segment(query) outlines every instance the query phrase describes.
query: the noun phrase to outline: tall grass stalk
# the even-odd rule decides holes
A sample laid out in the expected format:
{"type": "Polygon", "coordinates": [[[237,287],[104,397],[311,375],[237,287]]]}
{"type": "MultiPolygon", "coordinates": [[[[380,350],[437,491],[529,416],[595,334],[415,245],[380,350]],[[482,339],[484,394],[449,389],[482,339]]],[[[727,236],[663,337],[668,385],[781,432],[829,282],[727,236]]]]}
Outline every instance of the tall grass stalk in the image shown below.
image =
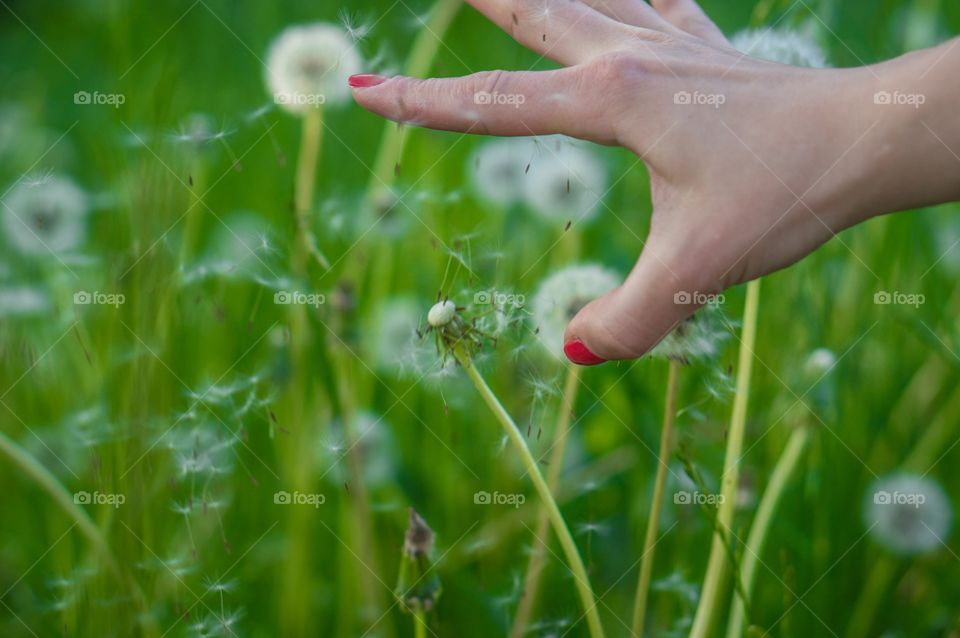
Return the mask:
{"type": "Polygon", "coordinates": [[[745,429],[755,342],[757,330],[760,283],[758,279],[747,284],[747,290],[742,331],[739,350],[736,389],[730,427],[727,436],[727,443],[721,489],[723,500],[719,508],[705,576],[699,602],[689,638],[705,638],[712,635],[711,628],[723,594],[728,565],[728,531],[732,523],[736,502],[736,496],[739,474],[739,466],[745,429]]]}
{"type": "MultiPolygon", "coordinates": [[[[740,567],[740,580],[747,600],[751,600],[757,567],[765,547],[767,536],[777,509],[784,493],[812,436],[812,430],[806,425],[800,425],[793,430],[784,449],[773,470],[758,507],[747,539],[746,548],[740,567]]],[[[747,614],[747,605],[741,597],[734,597],[727,629],[727,638],[743,638],[747,614]]]]}
{"type": "Polygon", "coordinates": [[[143,623],[146,634],[152,636],[158,636],[159,632],[140,586],[132,576],[120,568],[108,543],[99,529],[84,510],[75,503],[73,498],[55,476],[51,473],[31,455],[0,431],[0,453],[22,471],[23,475],[37,484],[76,525],[92,546],[95,552],[122,586],[130,590],[140,613],[138,621],[143,623]]]}
{"type": "Polygon", "coordinates": [[[294,246],[294,274],[302,274],[308,256],[312,256],[325,270],[330,268],[329,262],[318,246],[311,227],[311,212],[313,204],[316,174],[323,133],[323,111],[320,107],[308,109],[303,118],[303,126],[295,182],[295,209],[297,237],[294,246]]]}
{"type": "Polygon", "coordinates": [[[545,480],[518,427],[476,369],[470,356],[462,346],[457,346],[454,350],[454,354],[481,396],[503,428],[509,440],[517,452],[539,495],[543,504],[547,508],[550,520],[557,535],[571,571],[586,617],[591,638],[602,638],[604,634],[586,569],[580,556],[574,540],[545,480]]]}
{"type": "Polygon", "coordinates": [[[670,359],[663,421],[658,458],[658,464],[641,559],[641,565],[635,597],[631,635],[641,637],[643,632],[649,589],[658,531],[667,471],[669,463],[676,413],[678,380],[680,365],[678,361],[670,359]]]}
{"type": "MultiPolygon", "coordinates": [[[[534,609],[544,567],[547,548],[544,541],[549,535],[550,512],[544,503],[538,510],[532,549],[527,569],[520,601],[510,633],[510,638],[520,638],[525,633],[534,609]]],[[[550,445],[551,449],[547,477],[547,485],[552,495],[556,494],[563,465],[572,417],[580,380],[580,367],[571,364],[568,368],[555,432],[550,445]]]]}
{"type": "MultiPolygon", "coordinates": [[[[404,67],[404,74],[413,77],[419,77],[428,74],[445,35],[463,2],[459,0],[438,0],[432,9],[414,41],[404,67]]],[[[366,210],[382,194],[389,189],[396,180],[397,172],[406,143],[407,130],[404,126],[387,123],[375,160],[364,203],[366,210]]]]}

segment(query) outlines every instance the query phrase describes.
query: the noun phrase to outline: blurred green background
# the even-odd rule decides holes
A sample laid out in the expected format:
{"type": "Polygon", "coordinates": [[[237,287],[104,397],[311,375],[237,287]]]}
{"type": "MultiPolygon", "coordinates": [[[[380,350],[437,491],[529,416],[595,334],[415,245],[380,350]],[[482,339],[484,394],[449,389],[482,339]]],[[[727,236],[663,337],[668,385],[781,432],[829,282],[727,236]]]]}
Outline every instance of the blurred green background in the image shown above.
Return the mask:
{"type": "MultiPolygon", "coordinates": [[[[24,257],[6,242],[0,261],[0,429],[6,441],[0,464],[0,636],[408,636],[414,626],[393,599],[409,506],[417,509],[436,533],[435,570],[444,590],[427,623],[436,636],[505,636],[519,600],[538,501],[499,428],[459,371],[423,376],[422,364],[390,366],[415,336],[396,308],[407,302],[423,318],[440,290],[465,304],[477,289],[504,289],[532,297],[544,276],[579,258],[626,273],[639,252],[649,217],[648,181],[641,166],[629,171],[604,200],[634,231],[607,213],[583,229],[577,247],[564,242],[564,225],[488,205],[470,186],[471,154],[483,140],[447,133],[413,130],[392,174],[404,201],[372,221],[363,204],[381,137],[394,128],[349,102],[327,108],[311,226],[333,269],[310,268],[308,283],[288,271],[294,228],[294,181],[302,121],[274,107],[264,83],[263,57],[271,41],[288,25],[318,21],[372,26],[358,46],[371,71],[398,72],[433,5],[417,1],[338,2],[0,1],[0,187],[67,174],[90,195],[93,210],[83,247],[66,259],[24,257]],[[324,294],[327,302],[296,317],[272,300],[285,281],[324,294]],[[523,507],[474,504],[477,491],[526,495],[523,507]],[[122,306],[74,304],[78,290],[123,294],[122,306]],[[318,507],[275,503],[279,491],[324,495],[318,507]],[[82,91],[124,95],[121,106],[76,104],[82,91]],[[122,505],[73,503],[79,492],[123,495],[122,505]],[[253,237],[255,260],[237,247],[253,237]],[[365,437],[351,447],[350,425],[365,437]]],[[[744,537],[756,502],[794,425],[806,424],[816,431],[775,517],[758,579],[750,620],[776,636],[946,636],[960,633],[960,562],[954,535],[923,556],[899,557],[871,538],[861,514],[872,481],[904,466],[939,482],[957,507],[960,422],[959,248],[960,210],[953,205],[874,220],[832,241],[803,263],[763,280],[737,532],[744,537]],[[877,290],[923,293],[927,302],[917,308],[874,304],[877,290]],[[804,363],[819,347],[833,351],[839,364],[819,383],[804,363]]],[[[667,363],[645,360],[585,372],[558,498],[587,563],[610,636],[626,635],[656,458],[667,363]]],[[[943,41],[960,30],[960,3],[939,0],[803,1],[704,0],[703,6],[726,33],[764,25],[811,26],[834,66],[872,63],[943,41]]],[[[556,422],[564,365],[543,352],[526,322],[510,329],[482,357],[482,371],[522,428],[535,455],[544,454],[556,422]]],[[[667,500],[655,567],[649,626],[656,636],[686,635],[712,536],[707,516],[667,500]]],[[[738,340],[731,335],[715,359],[686,366],[680,379],[679,454],[714,483],[721,470],[738,340]]],[[[446,76],[486,69],[550,68],[468,7],[462,7],[439,46],[431,73],[446,76]]],[[[587,635],[571,580],[554,546],[528,636],[587,635]]],[[[635,162],[626,150],[597,148],[612,183],[635,162]]],[[[743,310],[743,291],[730,290],[723,308],[733,332],[743,310]]]]}

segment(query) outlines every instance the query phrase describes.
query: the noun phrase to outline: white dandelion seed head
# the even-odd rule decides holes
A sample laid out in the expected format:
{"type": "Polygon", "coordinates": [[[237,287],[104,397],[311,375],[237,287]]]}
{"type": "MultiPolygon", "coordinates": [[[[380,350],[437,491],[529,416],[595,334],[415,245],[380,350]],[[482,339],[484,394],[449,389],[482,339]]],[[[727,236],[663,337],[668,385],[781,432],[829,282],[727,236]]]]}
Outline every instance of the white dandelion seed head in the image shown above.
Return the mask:
{"type": "Polygon", "coordinates": [[[23,286],[0,288],[0,317],[21,317],[42,314],[48,312],[52,306],[50,296],[41,289],[23,286]]]}
{"type": "Polygon", "coordinates": [[[952,522],[952,510],[948,497],[940,485],[931,479],[915,474],[902,472],[879,478],[872,484],[865,497],[864,522],[873,537],[882,545],[896,553],[908,555],[934,551],[946,542],[952,522]]]}
{"type": "Polygon", "coordinates": [[[456,314],[456,306],[452,300],[444,300],[432,306],[428,313],[427,319],[429,324],[436,328],[448,325],[453,319],[456,314]]]}
{"type": "Polygon", "coordinates": [[[267,87],[277,104],[291,113],[299,115],[325,104],[336,104],[344,101],[350,94],[347,82],[349,77],[361,71],[362,60],[349,34],[339,27],[328,23],[315,23],[289,27],[276,37],[269,49],[266,60],[266,79],[267,87]]]}
{"type": "Polygon", "coordinates": [[[683,321],[679,324],[650,352],[650,356],[668,358],[687,363],[691,360],[714,357],[717,353],[720,345],[728,335],[727,331],[723,329],[722,323],[719,319],[720,308],[715,304],[709,304],[701,309],[694,315],[683,321]]]}
{"type": "Polygon", "coordinates": [[[20,182],[5,196],[0,204],[0,213],[8,241],[22,253],[33,255],[64,254],[76,249],[86,238],[86,219],[91,205],[87,194],[69,178],[51,175],[40,182],[20,182]]]}
{"type": "Polygon", "coordinates": [[[470,158],[470,175],[473,188],[480,197],[489,202],[499,206],[510,206],[522,200],[524,195],[525,171],[533,156],[536,147],[529,138],[503,138],[481,144],[470,158]]]}
{"type": "Polygon", "coordinates": [[[548,137],[541,145],[524,182],[524,201],[536,214],[549,221],[582,223],[590,220],[596,215],[607,187],[606,171],[601,161],[587,148],[566,138],[558,137],[556,144],[548,137]]]}
{"type": "Polygon", "coordinates": [[[619,285],[622,278],[613,271],[595,264],[580,264],[565,267],[553,274],[543,281],[534,296],[531,305],[532,319],[540,342],[550,353],[559,358],[562,351],[564,333],[569,322],[587,303],[605,294],[619,285]]]}
{"type": "Polygon", "coordinates": [[[734,35],[731,41],[734,48],[750,56],[787,65],[818,68],[828,67],[827,55],[816,39],[814,29],[809,25],[801,30],[786,28],[764,28],[743,30],[734,35]]]}
{"type": "Polygon", "coordinates": [[[326,481],[339,486],[350,482],[349,455],[355,455],[359,461],[363,483],[367,488],[374,489],[387,485],[395,480],[396,470],[395,446],[389,425],[384,417],[363,411],[357,413],[350,424],[349,430],[345,428],[342,419],[331,421],[329,431],[325,436],[320,451],[321,470],[326,481]]]}
{"type": "Polygon", "coordinates": [[[804,372],[810,377],[816,380],[828,374],[836,366],[837,360],[836,356],[830,349],[824,348],[819,348],[810,353],[804,364],[804,372]]]}

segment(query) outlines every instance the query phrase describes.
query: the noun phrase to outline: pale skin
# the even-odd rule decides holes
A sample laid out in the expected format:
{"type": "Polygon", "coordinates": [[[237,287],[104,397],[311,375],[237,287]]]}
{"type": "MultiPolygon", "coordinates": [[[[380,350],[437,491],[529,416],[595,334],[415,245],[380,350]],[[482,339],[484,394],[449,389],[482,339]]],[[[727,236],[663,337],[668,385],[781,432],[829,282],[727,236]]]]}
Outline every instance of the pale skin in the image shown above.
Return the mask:
{"type": "Polygon", "coordinates": [[[845,69],[802,69],[754,59],[737,52],[693,0],[521,0],[467,0],[521,44],[563,65],[557,70],[530,72],[489,71],[460,78],[420,79],[367,75],[350,78],[357,103],[391,120],[436,129],[505,136],[564,134],[602,144],[624,146],[642,158],[650,173],[653,209],[650,231],[636,265],[619,288],[585,306],[567,326],[565,353],[578,364],[639,358],[696,309],[696,305],[675,302],[676,292],[716,293],[795,263],[844,229],[878,215],[960,199],[960,38],[877,65],[845,69]],[[475,104],[477,92],[525,96],[522,104],[475,104]],[[723,96],[721,106],[682,103],[681,93],[723,96]],[[885,92],[894,97],[887,104],[876,95],[885,92]]]}

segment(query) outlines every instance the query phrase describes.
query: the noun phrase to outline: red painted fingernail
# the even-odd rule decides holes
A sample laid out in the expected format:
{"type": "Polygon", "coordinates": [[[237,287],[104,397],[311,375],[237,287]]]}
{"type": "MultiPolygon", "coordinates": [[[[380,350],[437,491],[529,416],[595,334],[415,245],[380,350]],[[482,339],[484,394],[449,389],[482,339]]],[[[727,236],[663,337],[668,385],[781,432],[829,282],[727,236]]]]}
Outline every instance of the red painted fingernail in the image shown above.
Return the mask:
{"type": "Polygon", "coordinates": [[[358,88],[366,88],[376,86],[384,82],[387,78],[383,76],[372,74],[360,74],[356,75],[353,75],[348,78],[348,83],[351,87],[358,88]]]}
{"type": "Polygon", "coordinates": [[[570,361],[576,364],[586,366],[597,365],[606,362],[606,360],[592,353],[579,338],[568,342],[564,346],[564,352],[570,361]]]}

